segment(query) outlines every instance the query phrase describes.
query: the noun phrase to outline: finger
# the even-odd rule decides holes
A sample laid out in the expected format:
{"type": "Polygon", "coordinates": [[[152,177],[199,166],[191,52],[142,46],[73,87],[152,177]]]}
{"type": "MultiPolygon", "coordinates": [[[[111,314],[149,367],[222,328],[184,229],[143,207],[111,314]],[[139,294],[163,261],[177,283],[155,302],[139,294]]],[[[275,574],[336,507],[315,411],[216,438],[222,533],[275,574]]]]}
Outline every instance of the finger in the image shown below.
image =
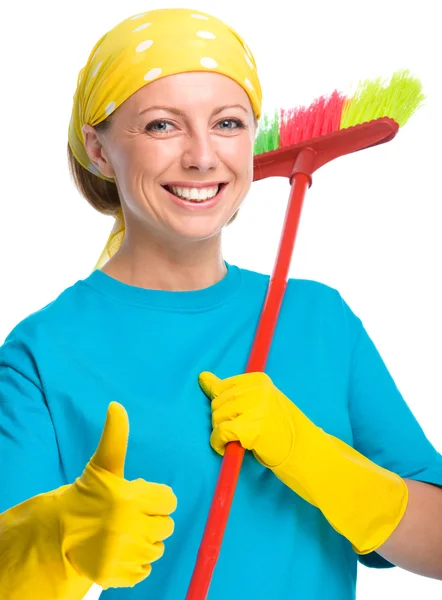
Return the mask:
{"type": "Polygon", "coordinates": [[[238,417],[256,412],[257,406],[257,402],[256,398],[250,395],[238,396],[233,392],[227,392],[212,403],[212,423],[213,429],[226,421],[230,421],[238,418],[238,417]],[[215,402],[218,402],[219,408],[214,409],[215,402]]]}
{"type": "MultiPolygon", "coordinates": [[[[105,590],[111,588],[132,587],[144,580],[150,575],[152,568],[150,562],[155,562],[148,560],[149,556],[146,557],[146,543],[138,554],[138,561],[136,562],[131,561],[123,562],[119,561],[113,567],[112,573],[111,577],[107,577],[105,581],[96,581],[105,590]],[[141,559],[146,560],[146,562],[141,562],[141,559]]],[[[161,556],[158,557],[153,560],[158,560],[161,556]]]]}
{"type": "Polygon", "coordinates": [[[147,515],[140,523],[139,533],[147,542],[151,544],[168,539],[174,533],[175,523],[171,517],[159,516],[153,516],[147,515]]]}
{"type": "Polygon", "coordinates": [[[148,554],[147,561],[143,567],[148,565],[160,559],[164,555],[165,547],[164,542],[158,541],[150,546],[148,549],[148,554]]]}
{"type": "Polygon", "coordinates": [[[110,402],[108,409],[106,419],[99,444],[93,458],[94,463],[100,467],[120,477],[124,477],[124,469],[129,433],[129,422],[127,413],[123,406],[116,402],[110,402]]]}
{"type": "Polygon", "coordinates": [[[152,543],[148,541],[139,534],[126,548],[128,558],[126,562],[123,558],[119,562],[120,568],[126,564],[126,566],[130,566],[135,570],[141,567],[144,569],[150,564],[160,559],[164,555],[165,547],[164,542],[160,541],[152,543]]]}
{"type": "Polygon", "coordinates": [[[245,375],[234,376],[224,379],[219,378],[211,372],[202,372],[199,376],[198,380],[204,393],[212,400],[229,390],[243,385],[243,381],[241,378],[245,377],[245,375]]]}
{"type": "Polygon", "coordinates": [[[134,489],[133,496],[139,498],[142,512],[148,515],[155,516],[167,516],[175,512],[177,505],[177,498],[171,487],[164,484],[159,484],[145,481],[141,478],[130,482],[134,489]]]}
{"type": "Polygon", "coordinates": [[[119,564],[115,571],[116,571],[115,575],[110,582],[106,582],[106,585],[101,586],[106,590],[110,588],[133,587],[145,579],[151,574],[152,568],[149,563],[135,565],[131,563],[119,564]]]}
{"type": "Polygon", "coordinates": [[[219,378],[211,372],[202,372],[199,376],[198,380],[203,391],[211,400],[213,400],[228,390],[239,388],[237,389],[257,387],[259,388],[264,385],[268,385],[271,381],[268,375],[263,372],[258,372],[246,373],[229,377],[224,379],[219,378]]]}
{"type": "Polygon", "coordinates": [[[247,420],[243,417],[239,417],[232,421],[227,421],[222,423],[214,429],[210,437],[210,443],[213,449],[219,454],[223,456],[225,452],[225,448],[226,444],[234,441],[238,441],[244,449],[252,449],[254,439],[256,436],[250,426],[247,426],[247,420]]]}
{"type": "Polygon", "coordinates": [[[146,563],[141,566],[140,569],[139,575],[135,581],[133,585],[137,585],[136,584],[141,582],[142,581],[150,575],[152,570],[152,567],[150,563],[146,563]]]}
{"type": "Polygon", "coordinates": [[[164,543],[162,541],[158,541],[154,543],[149,542],[141,537],[137,539],[137,544],[131,546],[131,552],[132,556],[136,557],[136,563],[144,567],[160,559],[164,555],[165,547],[164,543]]]}
{"type": "Polygon", "coordinates": [[[256,405],[259,397],[260,390],[255,386],[235,386],[220,393],[217,397],[212,400],[211,405],[212,413],[216,412],[222,407],[227,404],[238,399],[251,398],[256,405]]]}
{"type": "Polygon", "coordinates": [[[198,381],[202,390],[206,395],[209,399],[213,399],[218,395],[220,386],[223,381],[211,372],[201,372],[198,378],[198,381]]]}

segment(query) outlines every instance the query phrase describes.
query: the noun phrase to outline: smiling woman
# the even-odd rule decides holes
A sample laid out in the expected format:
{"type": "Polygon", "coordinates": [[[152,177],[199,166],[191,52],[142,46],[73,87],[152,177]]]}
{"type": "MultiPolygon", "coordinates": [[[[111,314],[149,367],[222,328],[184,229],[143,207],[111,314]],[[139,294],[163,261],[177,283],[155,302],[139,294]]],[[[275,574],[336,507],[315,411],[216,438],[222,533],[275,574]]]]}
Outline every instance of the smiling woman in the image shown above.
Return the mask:
{"type": "MultiPolygon", "coordinates": [[[[163,245],[183,257],[189,250],[194,256],[197,242],[200,252],[208,256],[218,249],[221,229],[233,218],[250,187],[253,177],[253,148],[256,131],[256,117],[245,90],[232,79],[220,73],[193,72],[170,75],[144,86],[124,102],[101,126],[83,125],[84,144],[91,165],[106,178],[113,181],[116,189],[111,197],[118,196],[125,225],[125,235],[120,251],[113,256],[103,270],[110,275],[122,274],[124,263],[134,265],[132,248],[136,248],[155,261],[156,249],[163,245]]],[[[71,164],[75,172],[83,171],[93,187],[98,178],[81,166],[71,154],[71,164]]]]}
{"type": "Polygon", "coordinates": [[[95,582],[108,600],[182,600],[186,596],[227,442],[238,441],[247,451],[210,593],[210,599],[354,600],[358,560],[371,567],[401,566],[432,577],[442,577],[442,493],[442,457],[429,442],[405,402],[363,324],[336,290],[313,280],[289,279],[265,373],[243,373],[269,284],[269,276],[227,264],[222,255],[222,231],[238,211],[252,183],[254,139],[261,114],[261,89],[253,54],[238,34],[214,16],[187,9],[162,9],[136,15],[123,21],[99,40],[78,77],[68,135],[70,167],[79,190],[98,211],[115,216],[115,226],[94,271],[59,294],[51,304],[25,318],[12,330],[0,350],[0,590],[7,600],[80,600],[95,582]]]}
{"type": "MultiPolygon", "coordinates": [[[[170,261],[183,263],[188,256],[206,263],[216,255],[218,278],[226,272],[219,258],[220,235],[223,227],[232,222],[251,184],[253,176],[253,146],[261,110],[261,89],[254,58],[249,48],[238,34],[216,18],[192,10],[151,11],[125,20],[97,43],[85,68],[80,72],[69,134],[69,163],[78,189],[96,209],[116,217],[114,230],[97,264],[105,272],[135,285],[146,285],[143,264],[146,255],[161,273],[166,252],[171,282],[150,273],[149,286],[173,289],[176,280],[170,269],[170,261]],[[200,194],[195,192],[200,186],[210,189],[200,194]],[[122,86],[117,78],[124,76],[126,83],[122,86]],[[127,275],[129,263],[132,276],[127,275]]],[[[215,282],[212,277],[207,279],[207,284],[215,282]]]]}

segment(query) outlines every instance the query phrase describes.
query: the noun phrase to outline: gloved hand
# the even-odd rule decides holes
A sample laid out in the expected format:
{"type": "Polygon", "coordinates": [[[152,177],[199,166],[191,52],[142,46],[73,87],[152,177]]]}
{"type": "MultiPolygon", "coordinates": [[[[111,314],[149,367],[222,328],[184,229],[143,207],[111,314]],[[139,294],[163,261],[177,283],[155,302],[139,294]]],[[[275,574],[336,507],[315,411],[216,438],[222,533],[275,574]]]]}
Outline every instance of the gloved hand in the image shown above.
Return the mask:
{"type": "Polygon", "coordinates": [[[81,600],[94,581],[104,588],[133,586],[151,573],[151,563],[159,559],[164,551],[163,541],[173,533],[174,523],[169,515],[176,509],[176,498],[169,486],[147,482],[141,479],[130,481],[123,479],[129,427],[127,413],[120,404],[110,403],[100,444],[82,474],[74,483],[34,497],[0,514],[0,587],[3,596],[9,600],[81,600]]]}
{"type": "Polygon", "coordinates": [[[366,554],[375,550],[386,541],[401,520],[408,502],[408,489],[404,480],[397,475],[377,465],[339,439],[326,433],[305,416],[273,383],[265,373],[247,373],[222,380],[209,372],[202,372],[199,377],[200,386],[211,401],[213,430],[209,441],[216,452],[223,455],[226,443],[237,440],[246,449],[251,450],[259,461],[274,472],[277,477],[305,500],[320,509],[333,528],[349,540],[357,553],[366,554]]]}

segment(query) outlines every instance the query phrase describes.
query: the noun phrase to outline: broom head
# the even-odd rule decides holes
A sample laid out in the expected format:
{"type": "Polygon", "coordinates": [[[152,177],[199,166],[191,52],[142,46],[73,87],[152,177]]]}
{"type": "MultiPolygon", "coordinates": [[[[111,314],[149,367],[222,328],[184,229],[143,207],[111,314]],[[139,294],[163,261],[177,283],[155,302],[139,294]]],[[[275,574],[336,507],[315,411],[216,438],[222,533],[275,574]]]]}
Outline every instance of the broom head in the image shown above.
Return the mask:
{"type": "Polygon", "coordinates": [[[339,156],[389,141],[395,136],[400,126],[404,125],[415,111],[422,105],[424,99],[421,82],[410,74],[408,70],[400,70],[393,74],[389,81],[379,79],[360,82],[353,96],[349,97],[336,90],[329,95],[317,98],[310,106],[278,110],[271,115],[265,114],[260,122],[254,148],[254,180],[273,176],[292,177],[295,172],[303,172],[311,178],[312,173],[324,164],[339,156]]]}

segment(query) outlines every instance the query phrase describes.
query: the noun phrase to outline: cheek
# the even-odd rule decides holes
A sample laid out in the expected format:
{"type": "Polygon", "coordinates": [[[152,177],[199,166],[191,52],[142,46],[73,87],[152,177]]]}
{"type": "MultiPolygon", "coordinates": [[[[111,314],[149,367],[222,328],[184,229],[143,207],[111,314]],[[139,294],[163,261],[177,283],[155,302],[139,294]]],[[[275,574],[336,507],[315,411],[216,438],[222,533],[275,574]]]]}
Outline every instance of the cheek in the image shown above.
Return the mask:
{"type": "Polygon", "coordinates": [[[245,135],[244,136],[238,137],[234,144],[226,145],[220,155],[223,161],[236,176],[238,180],[245,181],[251,181],[253,174],[253,141],[245,135]]]}
{"type": "Polygon", "coordinates": [[[117,158],[117,174],[120,180],[125,182],[125,187],[132,189],[139,186],[141,184],[146,185],[151,180],[155,178],[161,168],[162,162],[161,152],[156,151],[155,149],[147,145],[141,140],[132,140],[132,142],[119,148],[117,158]]]}
{"type": "Polygon", "coordinates": [[[253,179],[254,161],[253,148],[253,144],[248,143],[248,144],[243,146],[239,154],[241,160],[238,160],[238,164],[241,164],[241,174],[242,179],[246,184],[251,185],[253,179]]]}

